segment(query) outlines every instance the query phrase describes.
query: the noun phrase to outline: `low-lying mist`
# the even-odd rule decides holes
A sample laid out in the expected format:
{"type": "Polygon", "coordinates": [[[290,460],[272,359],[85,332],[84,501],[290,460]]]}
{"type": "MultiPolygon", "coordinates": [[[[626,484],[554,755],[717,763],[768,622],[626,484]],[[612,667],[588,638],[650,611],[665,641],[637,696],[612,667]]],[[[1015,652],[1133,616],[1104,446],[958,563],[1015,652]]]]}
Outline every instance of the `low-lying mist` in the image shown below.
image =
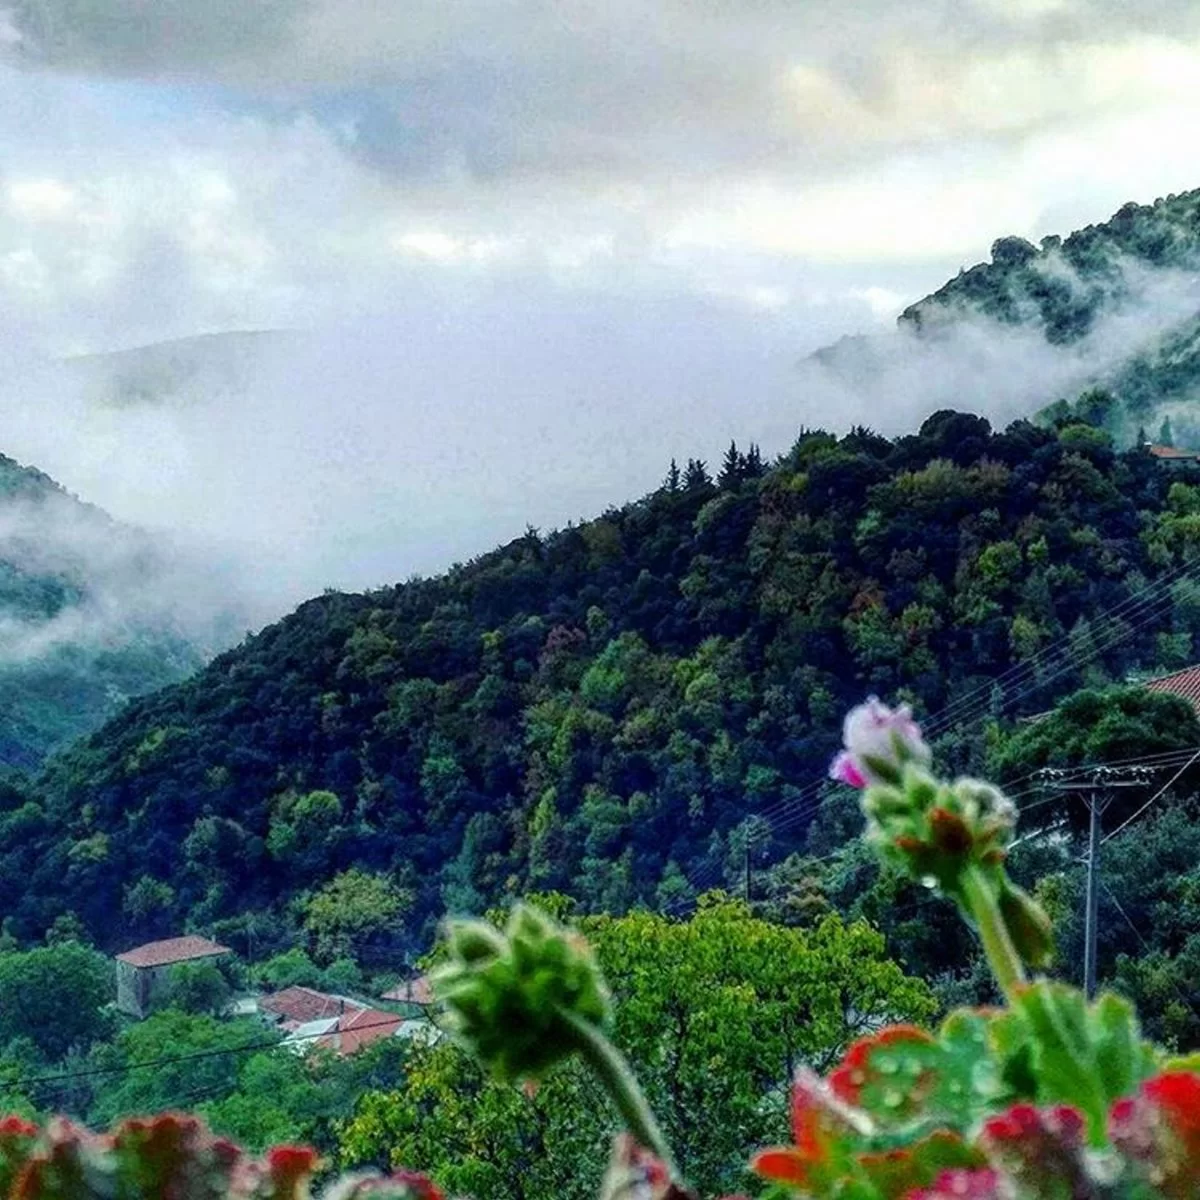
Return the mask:
{"type": "Polygon", "coordinates": [[[441,569],[519,534],[529,524],[545,528],[592,514],[657,487],[672,456],[717,459],[731,438],[780,453],[804,426],[841,430],[860,422],[890,435],[914,429],[932,411],[946,406],[980,413],[1001,425],[1079,391],[1200,310],[1200,288],[1192,275],[1128,270],[1129,301],[1101,318],[1086,338],[1068,347],[1051,346],[1036,325],[1005,326],[967,314],[922,337],[905,328],[850,338],[808,358],[804,325],[790,310],[659,296],[642,300],[552,289],[425,300],[342,325],[255,338],[211,339],[154,354],[142,387],[134,355],[94,359],[19,373],[0,387],[1,450],[40,467],[123,522],[168,533],[182,558],[237,564],[230,573],[213,568],[206,587],[188,581],[177,601],[182,612],[231,602],[250,624],[263,622],[325,587],[362,589],[441,569]]]}

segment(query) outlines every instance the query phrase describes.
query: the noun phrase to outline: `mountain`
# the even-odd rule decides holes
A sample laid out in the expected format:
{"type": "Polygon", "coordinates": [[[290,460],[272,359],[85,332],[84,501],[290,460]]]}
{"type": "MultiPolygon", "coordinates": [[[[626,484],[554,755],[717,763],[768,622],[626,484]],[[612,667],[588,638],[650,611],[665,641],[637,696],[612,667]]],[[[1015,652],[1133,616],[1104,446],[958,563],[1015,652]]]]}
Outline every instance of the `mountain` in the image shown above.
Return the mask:
{"type": "Polygon", "coordinates": [[[283,330],[248,330],[199,335],[115,351],[73,356],[39,368],[59,386],[77,387],[90,403],[120,408],[142,405],[174,405],[211,401],[216,394],[245,392],[265,354],[286,344],[293,335],[283,330]]]}
{"type": "Polygon", "coordinates": [[[188,605],[198,565],[187,562],[159,540],[115,522],[99,509],[79,501],[46,475],[0,455],[0,764],[35,768],[46,755],[105,722],[131,698],[178,680],[195,670],[220,641],[227,645],[233,631],[214,624],[203,632],[188,605]]]}
{"type": "MultiPolygon", "coordinates": [[[[1038,710],[1079,684],[1190,661],[1200,632],[1200,585],[1188,563],[1200,509],[1200,473],[1187,465],[1167,471],[1146,453],[1115,453],[1105,434],[1080,423],[1049,430],[1023,421],[998,434],[978,417],[943,411],[909,437],[807,433],[773,467],[731,449],[716,481],[699,462],[671,472],[659,491],[588,523],[525,537],[442,576],[362,595],[324,594],[217,659],[189,680],[132,702],[102,729],[52,760],[31,793],[0,800],[0,906],[14,934],[31,937],[71,910],[107,944],[197,927],[265,953],[307,937],[326,945],[314,922],[345,921],[348,939],[368,936],[377,900],[387,900],[388,925],[416,945],[443,909],[473,909],[528,888],[568,890],[593,909],[683,903],[695,888],[740,878],[748,818],[759,812],[754,853],[774,858],[803,844],[843,708],[868,692],[910,696],[921,710],[994,717],[1038,710]]],[[[946,761],[976,769],[983,738],[956,724],[940,740],[946,761]]]]}
{"type": "MultiPolygon", "coordinates": [[[[54,758],[32,787],[0,799],[0,911],[27,937],[72,911],[108,943],[194,927],[268,948],[311,936],[313,911],[369,926],[372,906],[405,913],[401,933],[415,944],[443,909],[472,909],[528,889],[564,889],[595,909],[686,902],[698,888],[739,878],[749,837],[757,854],[773,860],[804,844],[841,710],[867,692],[909,696],[921,711],[1003,719],[1047,706],[1073,687],[1186,664],[1200,651],[1200,590],[1190,566],[1200,509],[1197,469],[1118,449],[1133,422],[1161,411],[1186,431],[1200,337],[1193,272],[1200,254],[1200,192],[1121,210],[1111,221],[1038,246],[1001,238],[991,257],[904,312],[896,334],[833,346],[811,361],[883,418],[879,379],[900,379],[910,408],[934,412],[914,435],[804,433],[773,465],[732,447],[718,475],[692,461],[652,494],[590,522],[523,538],[441,576],[366,594],[325,593],[180,683],[131,702],[100,730],[54,758]],[[1021,374],[1009,397],[1019,419],[1003,430],[940,403],[948,392],[997,411],[993,389],[1021,374]]],[[[941,753],[962,768],[979,768],[979,738],[954,721],[943,731],[941,753]]]]}
{"type": "MultiPolygon", "coordinates": [[[[964,322],[981,317],[1006,327],[1036,331],[1048,344],[1076,354],[1083,371],[1075,387],[1104,388],[1116,401],[1105,414],[1105,426],[1128,444],[1139,426],[1155,427],[1167,416],[1186,442],[1200,447],[1200,280],[1200,194],[1199,190],[1160,199],[1150,205],[1126,204],[1106,223],[1091,225],[1066,237],[1044,237],[1038,247],[1019,237],[1003,237],[993,244],[991,261],[964,270],[937,291],[905,309],[899,320],[901,328],[935,340],[964,322]]],[[[1044,403],[1062,398],[1045,394],[1044,403]]]]}

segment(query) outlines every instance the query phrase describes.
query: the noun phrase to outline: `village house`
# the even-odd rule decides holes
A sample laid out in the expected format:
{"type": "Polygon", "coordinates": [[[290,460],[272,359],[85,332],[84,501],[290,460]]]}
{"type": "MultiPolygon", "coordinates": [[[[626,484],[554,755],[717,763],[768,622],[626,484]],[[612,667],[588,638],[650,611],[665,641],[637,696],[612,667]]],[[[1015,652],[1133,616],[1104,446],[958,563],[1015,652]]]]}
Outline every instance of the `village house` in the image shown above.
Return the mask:
{"type": "Polygon", "coordinates": [[[1179,466],[1200,461],[1200,451],[1182,449],[1178,447],[1147,443],[1145,449],[1149,454],[1161,463],[1168,466],[1179,466]]]}
{"type": "Polygon", "coordinates": [[[190,935],[145,944],[116,956],[117,974],[117,1007],[122,1013],[140,1019],[148,1015],[154,1000],[168,981],[171,969],[179,964],[218,959],[233,953],[230,949],[203,937],[190,935]]]}
{"type": "Polygon", "coordinates": [[[1182,670],[1145,681],[1142,685],[1148,690],[1161,693],[1177,695],[1185,700],[1200,712],[1200,665],[1194,665],[1182,670]]]}
{"type": "Polygon", "coordinates": [[[329,994],[301,986],[293,986],[261,998],[258,1005],[260,1014],[286,1032],[284,1046],[299,1053],[306,1053],[316,1048],[323,1048],[346,1057],[379,1040],[395,1036],[412,1036],[417,1025],[424,1027],[426,1023],[406,1019],[403,1015],[374,1008],[345,996],[329,994]]]}

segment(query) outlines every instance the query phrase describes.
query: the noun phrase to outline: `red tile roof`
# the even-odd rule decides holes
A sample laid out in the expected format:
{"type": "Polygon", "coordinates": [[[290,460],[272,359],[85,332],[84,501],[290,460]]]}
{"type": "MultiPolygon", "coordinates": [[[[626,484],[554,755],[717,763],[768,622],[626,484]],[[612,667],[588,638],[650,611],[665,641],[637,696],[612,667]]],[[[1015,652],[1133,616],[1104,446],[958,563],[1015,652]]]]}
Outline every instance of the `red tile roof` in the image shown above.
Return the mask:
{"type": "Polygon", "coordinates": [[[1144,684],[1147,690],[1178,695],[1185,699],[1200,712],[1200,664],[1159,678],[1148,681],[1144,684]]]}
{"type": "Polygon", "coordinates": [[[259,1009],[278,1017],[285,1028],[292,1028],[317,1020],[337,1016],[349,1006],[356,1008],[363,1007],[339,998],[304,986],[291,986],[278,992],[262,998],[259,1003],[259,1009]]]}
{"type": "Polygon", "coordinates": [[[162,966],[232,953],[230,949],[208,939],[198,936],[190,935],[181,937],[148,943],[117,955],[117,961],[141,968],[146,968],[162,966]]]}
{"type": "Polygon", "coordinates": [[[1185,460],[1193,460],[1200,459],[1200,451],[1186,450],[1175,447],[1153,444],[1149,444],[1146,448],[1152,456],[1162,459],[1185,460]]]}
{"type": "Polygon", "coordinates": [[[421,975],[404,982],[382,995],[381,999],[388,1001],[410,1003],[426,1007],[431,1006],[435,1001],[432,987],[428,975],[421,975]]]}
{"type": "Polygon", "coordinates": [[[347,1011],[337,1023],[337,1052],[343,1055],[353,1054],[365,1046],[394,1035],[404,1020],[399,1015],[371,1008],[362,1008],[354,1011],[347,1011]]]}

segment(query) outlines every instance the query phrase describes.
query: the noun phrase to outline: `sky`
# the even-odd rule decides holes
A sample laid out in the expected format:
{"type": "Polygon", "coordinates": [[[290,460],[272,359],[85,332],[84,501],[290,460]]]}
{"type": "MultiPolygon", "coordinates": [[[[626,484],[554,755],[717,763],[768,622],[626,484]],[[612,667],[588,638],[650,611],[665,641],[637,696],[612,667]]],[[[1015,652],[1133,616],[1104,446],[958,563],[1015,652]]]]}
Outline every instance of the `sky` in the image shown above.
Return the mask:
{"type": "MultiPolygon", "coordinates": [[[[912,363],[879,395],[828,388],[796,368],[806,354],[845,335],[883,333],[902,307],[978,260],[999,235],[1044,236],[1104,219],[1123,203],[1200,187],[1200,11],[1184,0],[803,0],[274,0],[0,0],[0,450],[33,462],[119,518],[226,546],[261,578],[267,607],[281,608],[325,586],[364,587],[436,570],[523,531],[589,515],[654,487],[671,457],[716,456],[731,437],[781,451],[801,424],[843,424],[852,413],[891,433],[909,428],[936,405],[912,363]],[[204,368],[171,404],[104,406],[39,362],[247,328],[292,331],[246,355],[233,375],[204,368]]],[[[976,357],[945,388],[988,410],[990,390],[971,381],[976,357]]],[[[1001,388],[995,411],[1013,415],[1022,398],[1001,388]]]]}

